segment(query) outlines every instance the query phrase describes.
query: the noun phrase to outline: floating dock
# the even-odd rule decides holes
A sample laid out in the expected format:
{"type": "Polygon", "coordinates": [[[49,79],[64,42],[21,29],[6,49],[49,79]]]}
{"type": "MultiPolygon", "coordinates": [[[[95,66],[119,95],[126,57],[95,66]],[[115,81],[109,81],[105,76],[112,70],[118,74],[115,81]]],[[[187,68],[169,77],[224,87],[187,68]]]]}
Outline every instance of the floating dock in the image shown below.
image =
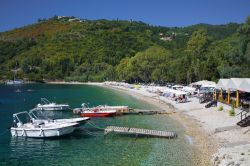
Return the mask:
{"type": "MultiPolygon", "coordinates": [[[[174,111],[162,110],[154,110],[138,109],[129,108],[126,106],[110,106],[112,109],[113,111],[113,109],[117,111],[116,114],[117,115],[146,115],[163,114],[170,114],[175,113],[174,111]]],[[[81,108],[75,108],[77,109],[73,109],[73,113],[76,114],[80,114],[81,112],[81,108]]]]}
{"type": "Polygon", "coordinates": [[[170,138],[176,138],[177,136],[178,135],[174,132],[163,131],[157,130],[153,130],[137,128],[122,127],[116,126],[109,126],[104,129],[104,135],[106,135],[112,132],[128,134],[142,135],[147,136],[159,137],[170,138]]]}
{"type": "Polygon", "coordinates": [[[161,110],[154,110],[138,109],[129,109],[129,110],[128,112],[124,112],[121,114],[126,115],[134,115],[132,114],[137,115],[147,115],[162,114],[169,114],[174,113],[173,111],[169,112],[171,111],[161,110]]]}

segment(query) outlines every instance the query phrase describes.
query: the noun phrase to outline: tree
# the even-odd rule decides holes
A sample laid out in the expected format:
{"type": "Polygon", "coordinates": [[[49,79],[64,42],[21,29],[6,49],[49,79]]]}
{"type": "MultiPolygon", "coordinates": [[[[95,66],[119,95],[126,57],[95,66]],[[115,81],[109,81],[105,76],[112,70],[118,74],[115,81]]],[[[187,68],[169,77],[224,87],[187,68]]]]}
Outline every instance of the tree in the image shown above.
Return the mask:
{"type": "Polygon", "coordinates": [[[160,78],[163,77],[164,71],[164,66],[166,65],[168,57],[170,56],[170,52],[163,48],[158,46],[153,46],[142,52],[137,53],[133,58],[127,59],[122,60],[120,64],[118,65],[116,69],[120,79],[125,79],[128,81],[137,82],[135,81],[145,82],[147,83],[151,81],[160,81],[160,78]]]}
{"type": "Polygon", "coordinates": [[[197,58],[201,57],[205,52],[209,43],[208,40],[207,32],[205,30],[201,29],[200,30],[194,31],[191,37],[187,43],[187,47],[186,51],[189,55],[194,56],[197,58]]]}
{"type": "Polygon", "coordinates": [[[187,76],[189,81],[192,82],[193,78],[195,80],[200,80],[201,78],[201,60],[204,60],[205,58],[205,53],[207,49],[209,43],[207,33],[205,30],[201,29],[194,32],[187,43],[186,53],[191,57],[188,57],[189,70],[188,68],[187,72],[187,76]]]}
{"type": "Polygon", "coordinates": [[[116,72],[118,80],[122,81],[123,80],[129,80],[129,76],[128,65],[130,59],[128,58],[129,57],[125,58],[121,60],[119,65],[117,65],[116,70],[116,72]]]}

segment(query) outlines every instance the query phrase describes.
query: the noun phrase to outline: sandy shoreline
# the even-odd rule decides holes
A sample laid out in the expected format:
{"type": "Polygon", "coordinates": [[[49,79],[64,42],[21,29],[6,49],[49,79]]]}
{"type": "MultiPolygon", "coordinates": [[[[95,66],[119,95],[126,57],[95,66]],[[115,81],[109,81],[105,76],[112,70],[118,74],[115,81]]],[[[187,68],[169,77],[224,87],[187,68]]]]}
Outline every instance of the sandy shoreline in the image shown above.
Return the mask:
{"type": "Polygon", "coordinates": [[[197,149],[196,152],[199,157],[195,158],[194,164],[197,165],[201,166],[205,166],[210,165],[211,154],[212,155],[217,150],[217,146],[214,141],[211,141],[215,138],[212,138],[199,128],[193,121],[192,119],[190,122],[190,117],[183,116],[185,115],[181,113],[171,104],[158,99],[159,98],[154,98],[149,96],[143,95],[139,93],[132,91],[128,91],[124,89],[111,87],[112,86],[107,86],[93,83],[87,84],[90,85],[100,86],[104,87],[114,89],[132,96],[139,100],[149,103],[156,106],[157,107],[162,110],[168,110],[174,113],[168,115],[175,120],[177,120],[184,127],[186,131],[185,132],[186,135],[192,137],[193,142],[193,146],[197,149]]]}
{"type": "Polygon", "coordinates": [[[67,82],[51,82],[54,84],[82,84],[98,86],[114,89],[132,96],[138,99],[156,106],[162,110],[167,110],[174,113],[167,115],[179,122],[185,129],[185,134],[193,138],[193,145],[197,150],[197,156],[200,156],[195,159],[195,165],[220,165],[224,166],[229,165],[243,165],[247,166],[250,165],[250,127],[242,128],[235,125],[239,120],[238,116],[233,117],[229,116],[227,110],[217,111],[216,107],[209,108],[205,109],[204,104],[200,104],[196,98],[189,98],[190,102],[184,103],[176,103],[164,97],[160,97],[155,94],[150,93],[142,89],[131,89],[123,87],[106,85],[102,83],[96,83],[88,82],[90,83],[67,82]]]}

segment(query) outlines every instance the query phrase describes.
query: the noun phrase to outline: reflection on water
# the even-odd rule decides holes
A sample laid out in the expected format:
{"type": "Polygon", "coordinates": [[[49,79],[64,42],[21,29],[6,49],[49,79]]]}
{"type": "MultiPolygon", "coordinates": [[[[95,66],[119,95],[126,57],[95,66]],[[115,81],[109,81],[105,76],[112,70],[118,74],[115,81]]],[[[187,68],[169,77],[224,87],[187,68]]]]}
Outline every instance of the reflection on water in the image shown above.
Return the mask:
{"type": "Polygon", "coordinates": [[[12,152],[11,156],[19,158],[19,157],[26,156],[28,157],[29,156],[31,157],[40,155],[41,152],[45,152],[50,154],[54,152],[60,145],[60,141],[59,141],[56,139],[38,139],[30,138],[16,137],[12,137],[10,143],[10,147],[12,152]]]}
{"type": "MultiPolygon", "coordinates": [[[[11,159],[9,164],[12,165],[18,164],[22,165],[24,164],[33,165],[34,161],[37,163],[36,161],[37,159],[42,160],[40,159],[45,160],[50,158],[56,154],[59,149],[60,145],[60,141],[56,140],[38,139],[28,138],[24,138],[20,137],[16,138],[12,137],[10,143],[11,152],[10,157],[11,159]]],[[[45,161],[40,161],[43,162],[45,161]]]]}

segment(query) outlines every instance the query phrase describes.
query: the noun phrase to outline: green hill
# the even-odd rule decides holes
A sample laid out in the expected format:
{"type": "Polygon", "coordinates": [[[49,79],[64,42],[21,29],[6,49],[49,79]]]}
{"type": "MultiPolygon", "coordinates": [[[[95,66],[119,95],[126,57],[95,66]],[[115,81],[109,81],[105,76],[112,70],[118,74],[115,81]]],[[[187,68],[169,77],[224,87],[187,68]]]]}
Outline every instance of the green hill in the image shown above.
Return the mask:
{"type": "Polygon", "coordinates": [[[115,20],[84,20],[74,17],[58,17],[56,16],[47,20],[40,19],[38,23],[9,31],[0,33],[0,79],[12,78],[12,69],[17,68],[19,77],[38,81],[43,79],[47,79],[51,80],[58,79],[85,81],[125,80],[131,82],[174,82],[185,83],[192,80],[205,79],[213,80],[223,77],[237,76],[238,77],[249,76],[249,72],[243,70],[248,67],[249,41],[249,32],[243,28],[249,26],[248,23],[241,25],[233,23],[222,25],[214,25],[200,24],[182,28],[174,27],[165,27],[148,25],[142,22],[115,20]],[[240,38],[246,38],[243,42],[240,38]],[[237,64],[238,62],[243,63],[243,65],[237,64]],[[238,59],[237,63],[234,58],[238,59]]]}

